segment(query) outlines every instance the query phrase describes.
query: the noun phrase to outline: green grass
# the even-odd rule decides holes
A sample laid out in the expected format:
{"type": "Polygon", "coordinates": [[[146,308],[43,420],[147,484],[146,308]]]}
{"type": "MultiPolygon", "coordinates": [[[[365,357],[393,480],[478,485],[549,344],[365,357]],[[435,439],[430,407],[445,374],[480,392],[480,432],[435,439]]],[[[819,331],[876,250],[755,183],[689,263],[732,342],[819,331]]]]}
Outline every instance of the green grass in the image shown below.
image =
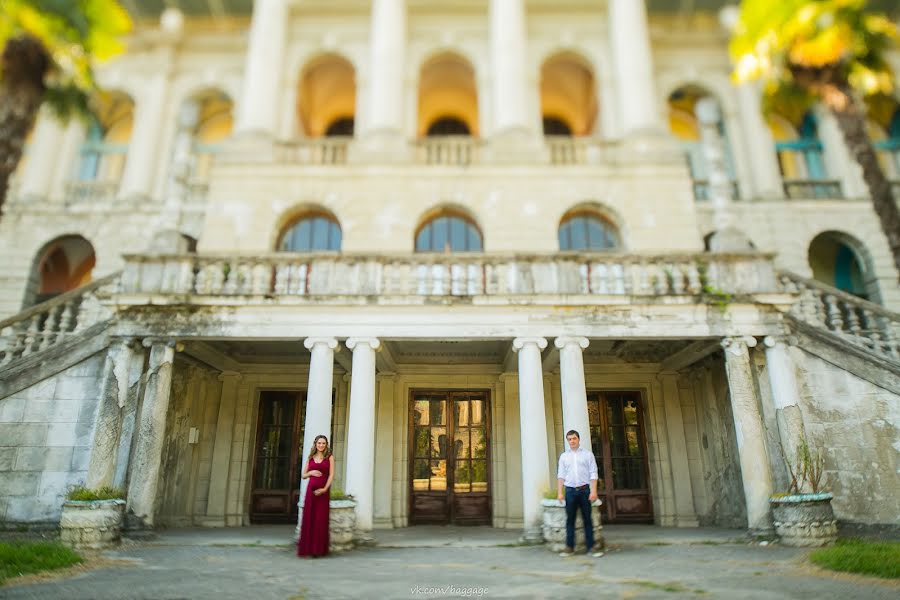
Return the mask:
{"type": "Polygon", "coordinates": [[[74,501],[91,501],[117,499],[125,499],[125,494],[123,490],[109,486],[105,486],[98,489],[92,489],[81,486],[77,486],[70,489],[66,495],[66,499],[74,501]]]}
{"type": "Polygon", "coordinates": [[[900,579],[900,542],[878,542],[855,539],[841,539],[832,547],[819,549],[812,552],[809,557],[813,563],[826,569],[874,576],[887,579],[900,579]]]}
{"type": "Polygon", "coordinates": [[[15,541],[13,542],[0,542],[0,587],[4,584],[6,580],[18,576],[67,567],[83,562],[81,556],[71,549],[57,542],[37,542],[15,541]]]}

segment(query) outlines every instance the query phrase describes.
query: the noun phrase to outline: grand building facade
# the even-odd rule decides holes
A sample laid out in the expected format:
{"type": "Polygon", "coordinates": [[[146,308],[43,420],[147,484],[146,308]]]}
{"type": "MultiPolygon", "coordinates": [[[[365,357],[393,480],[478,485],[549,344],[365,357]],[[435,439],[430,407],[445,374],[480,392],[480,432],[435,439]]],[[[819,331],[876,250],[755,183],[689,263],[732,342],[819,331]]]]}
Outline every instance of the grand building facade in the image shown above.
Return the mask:
{"type": "MultiPolygon", "coordinates": [[[[527,537],[539,536],[540,500],[552,488],[565,431],[574,427],[597,456],[605,521],[676,526],[720,525],[767,533],[773,527],[767,498],[790,483],[786,465],[803,439],[826,456],[824,480],[840,522],[870,526],[900,526],[900,286],[885,237],[834,119],[819,107],[782,106],[764,115],[758,87],[732,85],[727,47],[730,12],[718,3],[618,0],[271,0],[185,3],[183,12],[136,0],[125,3],[138,22],[125,54],[100,69],[96,119],[62,124],[43,114],[34,128],[0,223],[0,523],[57,522],[66,487],[79,483],[126,488],[132,526],[236,526],[297,520],[301,466],[316,434],[328,434],[337,458],[337,486],[355,497],[360,530],[451,523],[523,529],[527,537]]],[[[900,189],[900,102],[885,96],[869,103],[870,128],[884,168],[900,189]]]]}

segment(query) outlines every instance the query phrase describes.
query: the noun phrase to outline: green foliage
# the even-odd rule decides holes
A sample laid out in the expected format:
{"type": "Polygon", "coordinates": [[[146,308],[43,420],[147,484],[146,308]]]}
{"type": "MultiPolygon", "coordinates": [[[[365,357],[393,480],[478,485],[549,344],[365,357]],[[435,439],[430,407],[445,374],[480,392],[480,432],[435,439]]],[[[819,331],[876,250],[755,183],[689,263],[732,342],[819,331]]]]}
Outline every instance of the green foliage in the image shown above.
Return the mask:
{"type": "Polygon", "coordinates": [[[796,83],[795,76],[798,71],[813,70],[830,70],[829,77],[848,81],[857,91],[866,95],[892,92],[894,79],[884,53],[898,41],[898,29],[887,16],[866,10],[866,0],[743,0],[730,48],[736,67],[734,77],[740,81],[761,78],[771,84],[767,89],[771,92],[782,84],[796,83]]]}
{"type": "Polygon", "coordinates": [[[811,450],[805,438],[798,445],[796,458],[793,463],[784,453],[782,448],[782,457],[791,479],[787,496],[802,493],[807,483],[813,494],[819,493],[822,478],[824,471],[824,454],[817,449],[811,450]]]}
{"type": "Polygon", "coordinates": [[[810,559],[814,564],[830,570],[870,575],[887,579],[900,579],[900,542],[891,541],[881,542],[866,541],[858,539],[839,539],[834,547],[815,550],[810,555],[810,559]]]}
{"type": "Polygon", "coordinates": [[[352,500],[354,496],[346,494],[342,488],[333,485],[330,490],[329,500],[352,500]]]}
{"type": "Polygon", "coordinates": [[[0,13],[0,45],[5,47],[9,39],[29,35],[42,42],[53,64],[44,81],[47,91],[45,102],[61,117],[66,118],[74,114],[84,114],[90,94],[95,90],[94,62],[110,59],[124,50],[122,38],[131,28],[132,23],[128,14],[116,0],[3,0],[3,9],[0,13]]]}
{"type": "Polygon", "coordinates": [[[6,580],[18,576],[66,567],[80,563],[82,560],[81,556],[71,549],[57,542],[38,542],[14,541],[12,542],[0,542],[0,587],[4,584],[6,580]]]}
{"type": "Polygon", "coordinates": [[[99,500],[122,499],[126,498],[124,490],[110,486],[106,486],[96,489],[92,489],[79,485],[70,488],[66,495],[66,500],[79,501],[92,501],[99,500]]]}

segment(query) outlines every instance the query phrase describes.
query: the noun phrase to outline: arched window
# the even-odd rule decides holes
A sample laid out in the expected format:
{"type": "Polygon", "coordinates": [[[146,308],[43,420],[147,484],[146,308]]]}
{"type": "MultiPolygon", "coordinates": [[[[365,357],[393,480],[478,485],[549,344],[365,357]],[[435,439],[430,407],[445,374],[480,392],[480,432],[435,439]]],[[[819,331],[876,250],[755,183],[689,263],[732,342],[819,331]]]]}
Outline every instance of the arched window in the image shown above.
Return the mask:
{"type": "Polygon", "coordinates": [[[571,52],[561,52],[547,59],[541,67],[540,91],[541,111],[544,121],[544,135],[586,136],[593,134],[598,113],[597,86],[590,63],[580,56],[571,52]],[[548,131],[548,120],[553,122],[548,131]],[[559,125],[564,126],[565,130],[560,129],[559,125]]]}
{"type": "Polygon", "coordinates": [[[852,237],[836,231],[830,231],[818,234],[809,245],[808,258],[814,279],[843,291],[874,302],[881,302],[877,282],[862,245],[852,237]]]}
{"type": "Polygon", "coordinates": [[[428,135],[467,135],[478,136],[479,117],[477,88],[474,68],[465,58],[452,53],[443,53],[428,60],[421,68],[419,75],[417,133],[418,137],[424,137],[428,135]],[[430,132],[435,125],[449,117],[465,125],[465,131],[457,127],[445,133],[436,134],[430,132]]]}
{"type": "Polygon", "coordinates": [[[776,142],[776,150],[784,182],[786,195],[791,198],[835,198],[843,196],[839,183],[830,179],[826,168],[823,145],[819,137],[816,117],[812,110],[806,110],[801,113],[793,106],[779,105],[769,117],[769,124],[776,142]]]}
{"type": "Polygon", "coordinates": [[[866,103],[868,122],[868,131],[882,168],[886,176],[895,183],[895,189],[900,179],[900,103],[894,97],[883,94],[866,97],[866,103]]]}
{"type": "Polygon", "coordinates": [[[475,224],[465,217],[453,214],[443,214],[428,221],[421,227],[416,236],[415,247],[415,252],[474,252],[483,250],[482,236],[475,224]]]}
{"type": "Polygon", "coordinates": [[[341,133],[331,133],[327,131],[339,121],[349,119],[351,123],[355,114],[356,102],[356,76],[354,66],[345,58],[336,54],[326,54],[311,61],[304,68],[301,74],[297,110],[298,124],[303,135],[314,138],[330,135],[352,135],[352,126],[346,134],[346,123],[342,124],[343,129],[341,133]]]}
{"type": "Polygon", "coordinates": [[[117,183],[122,175],[132,132],[134,103],[127,95],[117,92],[99,94],[93,101],[94,115],[90,122],[84,141],[81,146],[79,162],[76,174],[78,181],[98,181],[106,183],[117,183]]]}
{"type": "Polygon", "coordinates": [[[176,147],[180,144],[188,145],[190,149],[189,166],[191,183],[204,183],[208,181],[215,157],[220,150],[222,142],[230,137],[233,127],[233,103],[227,95],[217,90],[209,90],[195,95],[183,103],[178,118],[178,131],[176,135],[176,147]]]}
{"type": "Polygon", "coordinates": [[[559,228],[559,246],[561,251],[602,250],[610,250],[619,248],[621,243],[618,232],[613,224],[595,214],[580,212],[572,215],[564,219],[559,228]]]}
{"type": "Polygon", "coordinates": [[[341,231],[338,224],[333,218],[323,215],[308,215],[296,221],[285,229],[278,244],[278,251],[293,252],[340,251],[342,239],[341,231]]]}

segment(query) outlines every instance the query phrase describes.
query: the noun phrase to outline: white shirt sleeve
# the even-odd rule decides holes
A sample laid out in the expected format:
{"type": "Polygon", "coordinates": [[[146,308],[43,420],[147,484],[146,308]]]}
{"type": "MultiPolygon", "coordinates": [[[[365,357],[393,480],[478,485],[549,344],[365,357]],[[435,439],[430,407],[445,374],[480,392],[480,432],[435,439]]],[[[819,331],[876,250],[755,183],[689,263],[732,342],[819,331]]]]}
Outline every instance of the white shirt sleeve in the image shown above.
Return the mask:
{"type": "Polygon", "coordinates": [[[566,471],[567,461],[564,460],[566,454],[564,451],[560,456],[558,463],[557,478],[565,480],[566,476],[566,471]]]}
{"type": "Polygon", "coordinates": [[[590,473],[589,478],[591,480],[599,480],[598,469],[595,457],[592,452],[588,452],[589,458],[589,465],[590,463],[589,472],[590,473]]]}

